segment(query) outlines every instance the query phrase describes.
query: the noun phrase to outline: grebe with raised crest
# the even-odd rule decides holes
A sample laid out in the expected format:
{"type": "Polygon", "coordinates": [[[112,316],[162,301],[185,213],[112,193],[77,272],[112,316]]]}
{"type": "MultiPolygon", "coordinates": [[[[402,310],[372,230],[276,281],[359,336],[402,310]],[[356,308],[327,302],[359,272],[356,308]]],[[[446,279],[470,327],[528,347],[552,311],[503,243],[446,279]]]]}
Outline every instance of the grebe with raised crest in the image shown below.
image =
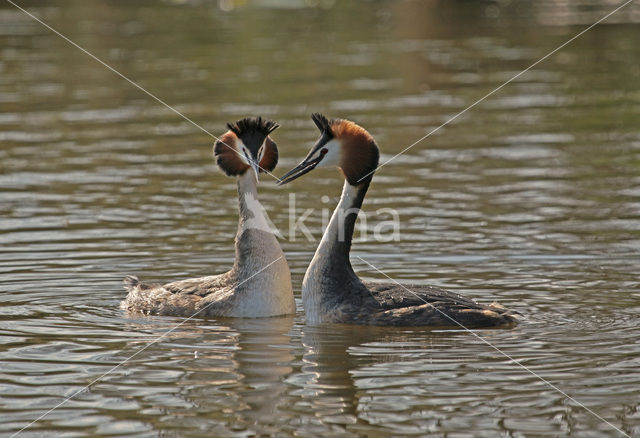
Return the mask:
{"type": "Polygon", "coordinates": [[[516,324],[519,314],[497,304],[483,305],[457,294],[433,286],[413,285],[406,287],[396,283],[362,281],[354,272],[349,257],[355,222],[379,161],[379,149],[373,138],[365,129],[350,121],[342,119],[329,119],[317,112],[311,117],[322,134],[303,161],[280,179],[279,186],[292,181],[316,168],[334,166],[340,169],[345,179],[342,195],[303,279],[302,296],[307,322],[311,324],[334,323],[373,325],[463,327],[491,327],[516,324]]]}
{"type": "Polygon", "coordinates": [[[268,135],[280,126],[275,122],[258,118],[243,118],[232,124],[226,124],[229,129],[214,145],[214,154],[218,165],[227,176],[237,176],[239,207],[239,223],[235,243],[235,261],[231,270],[223,274],[183,280],[161,285],[152,285],[140,282],[136,276],[125,276],[124,285],[129,294],[121,304],[121,308],[134,312],[163,315],[188,316],[195,315],[213,317],[265,317],[292,314],[296,311],[291,282],[290,271],[283,252],[264,215],[257,197],[258,175],[260,171],[272,171],[278,162],[278,152],[276,144],[268,135]]]}

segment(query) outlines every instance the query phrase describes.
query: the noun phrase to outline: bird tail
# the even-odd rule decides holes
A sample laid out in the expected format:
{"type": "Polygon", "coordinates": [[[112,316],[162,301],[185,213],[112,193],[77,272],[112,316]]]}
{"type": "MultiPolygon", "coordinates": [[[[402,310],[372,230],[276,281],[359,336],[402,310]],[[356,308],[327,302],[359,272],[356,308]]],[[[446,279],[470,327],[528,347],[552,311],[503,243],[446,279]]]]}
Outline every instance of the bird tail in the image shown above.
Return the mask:
{"type": "Polygon", "coordinates": [[[140,281],[137,276],[131,275],[127,275],[123,280],[123,285],[125,289],[126,290],[130,292],[136,288],[140,283],[140,281]]]}
{"type": "Polygon", "coordinates": [[[500,314],[504,316],[509,317],[513,322],[517,322],[524,318],[520,312],[509,309],[498,303],[494,301],[494,302],[489,305],[489,309],[496,311],[500,314]]]}

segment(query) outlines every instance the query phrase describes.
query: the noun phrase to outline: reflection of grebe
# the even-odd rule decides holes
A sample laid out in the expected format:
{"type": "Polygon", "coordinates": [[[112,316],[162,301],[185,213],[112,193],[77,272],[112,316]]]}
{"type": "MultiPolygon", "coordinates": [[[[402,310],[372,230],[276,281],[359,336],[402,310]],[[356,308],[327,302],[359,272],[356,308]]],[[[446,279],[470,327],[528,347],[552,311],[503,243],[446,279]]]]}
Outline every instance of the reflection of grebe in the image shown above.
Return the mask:
{"type": "Polygon", "coordinates": [[[376,325],[391,325],[456,326],[454,320],[466,327],[487,327],[515,323],[517,315],[497,304],[487,306],[448,291],[429,286],[411,285],[411,292],[396,283],[362,282],[354,272],[350,263],[349,255],[355,222],[379,159],[379,150],[372,136],[363,128],[348,120],[336,119],[329,120],[321,114],[313,114],[312,118],[322,135],[304,160],[281,178],[280,184],[285,184],[309,172],[317,167],[336,166],[342,171],[345,181],[340,201],[335,210],[303,280],[302,293],[307,321],[311,323],[323,323],[327,322],[376,325]]]}
{"type": "Polygon", "coordinates": [[[277,163],[278,153],[276,144],[268,135],[279,126],[275,122],[263,120],[259,117],[239,120],[234,125],[228,124],[229,129],[213,147],[218,166],[229,176],[237,176],[239,203],[239,224],[235,244],[235,260],[232,270],[223,274],[173,282],[161,286],[142,283],[134,276],[127,276],[124,280],[125,289],[130,293],[120,306],[131,311],[164,315],[192,315],[197,312],[202,316],[259,317],[291,314],[295,312],[295,307],[288,265],[277,239],[270,230],[257,198],[257,182],[259,169],[273,170],[277,163]]]}

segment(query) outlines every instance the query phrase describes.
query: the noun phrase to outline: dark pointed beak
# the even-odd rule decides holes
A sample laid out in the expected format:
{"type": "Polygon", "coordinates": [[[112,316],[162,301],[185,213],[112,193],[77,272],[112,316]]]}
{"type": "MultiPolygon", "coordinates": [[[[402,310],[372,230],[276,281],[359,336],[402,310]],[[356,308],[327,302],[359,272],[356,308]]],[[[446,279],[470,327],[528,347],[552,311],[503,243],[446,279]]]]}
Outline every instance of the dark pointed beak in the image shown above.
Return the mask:
{"type": "Polygon", "coordinates": [[[250,159],[250,163],[251,167],[252,168],[256,178],[256,181],[259,181],[259,173],[260,167],[257,161],[253,159],[250,159]]]}
{"type": "Polygon", "coordinates": [[[281,177],[277,184],[279,186],[283,185],[296,179],[300,177],[313,170],[320,162],[324,157],[326,153],[326,150],[321,150],[319,154],[316,158],[312,159],[306,159],[294,168],[281,177]]]}
{"type": "Polygon", "coordinates": [[[256,177],[256,181],[259,181],[259,173],[260,167],[258,163],[256,158],[252,157],[246,153],[246,151],[245,150],[244,155],[246,159],[253,171],[256,177]]]}

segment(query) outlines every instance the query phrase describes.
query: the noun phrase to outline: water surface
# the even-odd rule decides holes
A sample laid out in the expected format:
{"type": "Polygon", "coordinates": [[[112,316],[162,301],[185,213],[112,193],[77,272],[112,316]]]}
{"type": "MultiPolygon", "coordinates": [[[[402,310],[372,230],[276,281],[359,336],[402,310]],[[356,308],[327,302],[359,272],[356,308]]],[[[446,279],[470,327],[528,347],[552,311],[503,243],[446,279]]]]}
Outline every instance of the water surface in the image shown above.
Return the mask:
{"type": "MultiPolygon", "coordinates": [[[[364,279],[384,277],[354,257],[360,256],[396,280],[441,286],[488,303],[497,301],[522,313],[526,321],[515,329],[478,331],[483,340],[464,331],[305,325],[299,294],[301,280],[317,244],[290,230],[290,210],[312,210],[305,224],[316,239],[341,190],[338,173],[320,169],[280,189],[265,175],[260,186],[261,199],[278,230],[292,271],[298,306],[296,317],[259,320],[210,320],[126,315],[117,306],[124,296],[121,280],[127,273],[158,282],[225,271],[232,262],[237,213],[235,181],[221,174],[211,159],[212,138],[7,3],[0,5],[0,433],[9,437],[86,386],[91,385],[17,436],[452,436],[621,436],[612,425],[631,436],[640,436],[640,329],[640,230],[640,51],[640,6],[633,3],[379,170],[366,199],[367,229],[353,248],[354,266],[364,279]],[[384,242],[371,237],[386,209],[398,212],[400,239],[384,242]]],[[[225,132],[225,123],[251,114],[274,118],[283,125],[274,135],[280,149],[279,176],[300,160],[318,134],[308,116],[313,110],[354,120],[372,131],[386,161],[619,5],[611,1],[415,2],[258,2],[68,2],[24,2],[30,11],[216,136],[225,132]]]]}

